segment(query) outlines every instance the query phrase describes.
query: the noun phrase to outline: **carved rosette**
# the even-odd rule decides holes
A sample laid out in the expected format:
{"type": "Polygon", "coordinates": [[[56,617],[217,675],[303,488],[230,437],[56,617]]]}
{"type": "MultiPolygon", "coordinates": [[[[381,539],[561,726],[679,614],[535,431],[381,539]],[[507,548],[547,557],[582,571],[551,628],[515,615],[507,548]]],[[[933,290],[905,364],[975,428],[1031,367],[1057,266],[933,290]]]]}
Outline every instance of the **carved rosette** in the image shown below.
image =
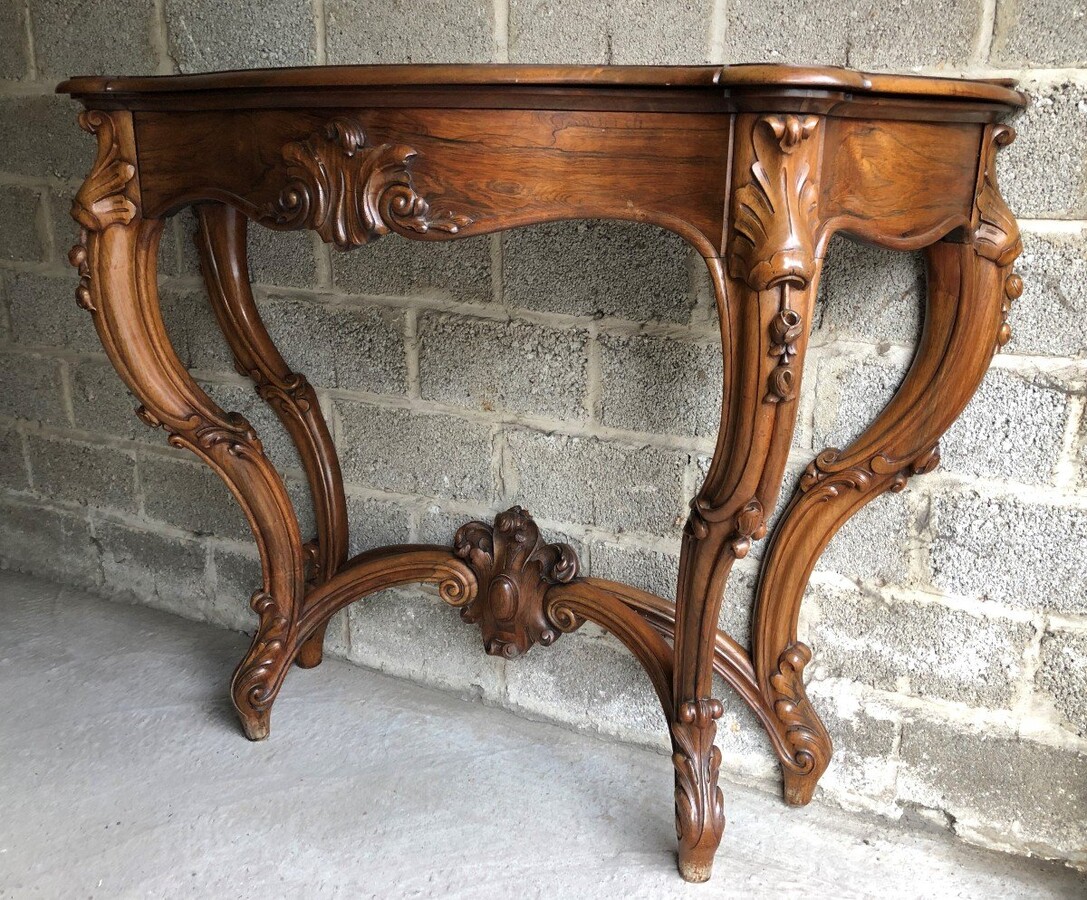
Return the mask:
{"type": "Polygon", "coordinates": [[[750,179],[735,192],[731,239],[729,245],[729,273],[758,292],[780,287],[780,308],[770,325],[770,355],[776,362],[769,376],[765,402],[774,403],[795,400],[798,378],[794,361],[805,324],[800,313],[789,307],[789,288],[808,289],[815,273],[815,236],[818,190],[814,177],[820,141],[812,138],[821,123],[819,117],[790,114],[763,115],[754,122],[752,137],[754,159],[750,168],[750,179]]]}
{"type": "Polygon", "coordinates": [[[984,171],[976,200],[978,224],[974,234],[974,246],[978,255],[1009,271],[1005,272],[1001,307],[1002,319],[996,338],[997,349],[1004,347],[1013,336],[1008,320],[1012,302],[1021,296],[1023,288],[1022,277],[1010,271],[1010,267],[1022,251],[1022,242],[1018,224],[999,191],[996,172],[996,156],[999,149],[1012,143],[1015,137],[1014,129],[1006,125],[997,125],[992,127],[984,161],[984,171]]]}
{"type": "Polygon", "coordinates": [[[676,828],[681,860],[695,848],[708,847],[711,855],[721,840],[725,824],[723,795],[717,784],[722,755],[714,742],[717,720],[724,713],[721,702],[710,697],[682,703],[677,711],[676,720],[670,725],[674,750],[672,758],[675,771],[676,828]]]}
{"type": "Polygon", "coordinates": [[[573,549],[565,543],[549,544],[544,542],[535,523],[528,512],[518,505],[496,516],[493,527],[479,521],[469,522],[458,530],[454,542],[455,555],[465,560],[478,579],[479,589],[474,598],[461,607],[461,616],[467,622],[480,624],[487,653],[512,658],[524,653],[536,643],[550,646],[562,632],[573,630],[581,623],[573,621],[551,621],[546,610],[546,595],[550,585],[571,582],[577,577],[579,562],[573,549]]]}
{"type": "Polygon", "coordinates": [[[785,739],[792,751],[793,767],[797,774],[821,773],[829,763],[832,750],[829,736],[812,708],[804,690],[803,672],[811,657],[811,651],[804,643],[796,642],[787,647],[778,658],[776,672],[770,677],[771,697],[775,713],[785,729],[785,739]]]}
{"type": "Polygon", "coordinates": [[[124,158],[115,122],[108,113],[90,110],[81,113],[78,119],[80,127],[97,138],[97,157],[90,172],[78,191],[71,208],[71,215],[80,226],[79,241],[69,250],[68,259],[71,265],[77,269],[79,280],[75,295],[79,306],[90,312],[95,312],[91,292],[91,274],[87,246],[89,232],[102,232],[114,225],[128,226],[136,217],[138,210],[131,197],[136,170],[134,161],[124,158]]]}
{"type": "Polygon", "coordinates": [[[428,201],[415,191],[409,167],[417,152],[409,146],[388,144],[368,146],[362,124],[354,118],[343,116],[332,119],[322,132],[284,146],[283,157],[287,165],[288,184],[265,212],[270,225],[287,229],[307,227],[315,230],[323,240],[345,250],[367,243],[390,232],[422,234],[434,231],[455,234],[473,221],[467,216],[446,211],[433,212],[428,201]]]}

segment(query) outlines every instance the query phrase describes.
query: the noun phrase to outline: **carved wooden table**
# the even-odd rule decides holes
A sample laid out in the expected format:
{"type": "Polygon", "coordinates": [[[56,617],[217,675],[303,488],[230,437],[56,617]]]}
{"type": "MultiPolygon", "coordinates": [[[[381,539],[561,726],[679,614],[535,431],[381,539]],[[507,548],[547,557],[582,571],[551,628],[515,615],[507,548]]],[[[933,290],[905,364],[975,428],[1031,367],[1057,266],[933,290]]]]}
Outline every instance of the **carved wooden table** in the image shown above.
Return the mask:
{"type": "Polygon", "coordinates": [[[1023,285],[1010,266],[1021,249],[1017,227],[996,186],[994,154],[1014,136],[999,120],[1026,102],[1006,81],[977,82],[758,65],[725,67],[388,66],[278,70],[160,78],[74,78],[57,88],[84,103],[80,125],[97,137],[98,156],[72,207],[83,234],[69,256],[79,272],[78,302],[91,313],[106,353],[139,403],[138,416],[199,456],[222,477],[248,515],[262,558],[263,584],[251,600],[260,621],[250,649],[233,674],[231,693],[247,737],[267,737],[270,710],[290,665],[317,666],[328,618],[348,604],[393,585],[426,581],[482,631],[486,652],[512,658],[592,619],[622,641],[644,666],[671,725],[680,874],[689,881],[707,880],[725,823],[714,736],[722,705],[710,692],[714,671],[736,690],[763,723],[782,765],[786,801],[805,805],[830,759],[831,739],[805,695],[802,676],[811,651],[796,638],[800,602],[814,563],[836,530],[867,501],[936,466],[939,439],[976,389],[996,349],[1008,340],[1007,311],[1023,285]],[[724,351],[723,405],[716,453],[684,529],[676,605],[627,585],[581,576],[571,547],[544,542],[528,513],[520,508],[460,528],[453,546],[384,546],[347,559],[347,521],[339,461],[312,387],[288,367],[263,326],[249,287],[245,235],[249,219],[272,229],[311,229],[344,251],[391,232],[417,240],[449,240],[540,222],[591,217],[653,223],[680,234],[704,256],[715,289],[724,351]],[[809,466],[776,529],[763,562],[750,653],[716,626],[728,571],[768,529],[793,432],[800,379],[824,249],[837,231],[890,249],[925,251],[928,289],[923,333],[909,374],[882,414],[847,449],[824,449],[809,466]],[[317,515],[317,535],[303,536],[283,482],[246,419],[220,409],[181,365],[164,330],[156,284],[156,254],[165,219],[190,204],[197,210],[199,250],[210,300],[237,363],[289,430],[303,461],[317,515]]]}

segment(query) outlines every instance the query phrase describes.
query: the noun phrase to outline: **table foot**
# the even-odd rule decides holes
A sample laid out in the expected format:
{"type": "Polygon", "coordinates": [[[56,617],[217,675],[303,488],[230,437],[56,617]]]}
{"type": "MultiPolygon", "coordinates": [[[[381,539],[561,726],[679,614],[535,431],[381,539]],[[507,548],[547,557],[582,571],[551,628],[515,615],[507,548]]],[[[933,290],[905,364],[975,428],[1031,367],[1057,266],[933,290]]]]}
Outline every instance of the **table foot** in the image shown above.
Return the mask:
{"type": "Polygon", "coordinates": [[[314,631],[300,646],[294,663],[300,668],[309,669],[317,667],[323,661],[323,646],[328,624],[326,621],[314,631]]]}
{"type": "Polygon", "coordinates": [[[702,883],[710,878],[715,854],[723,835],[725,823],[723,796],[718,784],[721,755],[714,742],[717,720],[723,713],[723,705],[716,699],[702,699],[681,704],[670,728],[674,747],[676,826],[678,843],[678,868],[684,880],[702,883]]]}

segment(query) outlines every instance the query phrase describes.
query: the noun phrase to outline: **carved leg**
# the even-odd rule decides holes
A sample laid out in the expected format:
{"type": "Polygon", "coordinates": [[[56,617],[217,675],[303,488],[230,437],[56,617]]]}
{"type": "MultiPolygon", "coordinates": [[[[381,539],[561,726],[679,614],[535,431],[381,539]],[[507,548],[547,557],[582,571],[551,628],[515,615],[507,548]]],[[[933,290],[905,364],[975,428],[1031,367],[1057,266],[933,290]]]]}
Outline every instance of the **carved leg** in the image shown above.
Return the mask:
{"type": "Polygon", "coordinates": [[[835,532],[861,507],[884,492],[901,490],[911,475],[930,471],[939,461],[937,441],[956,418],[979,385],[995,351],[1010,335],[1004,318],[1011,300],[1019,296],[1023,285],[1010,268],[1021,247],[1017,227],[996,189],[994,166],[995,147],[1010,142],[1011,130],[997,125],[991,131],[991,147],[979,187],[973,237],[969,243],[940,242],[926,250],[928,292],[924,329],[912,367],[892,401],[875,421],[847,450],[825,449],[808,468],[776,530],[762,568],[753,635],[753,659],[760,688],[784,729],[793,753],[782,757],[785,799],[792,804],[807,804],[831,756],[830,738],[806,697],[802,676],[811,651],[797,640],[797,622],[804,591],[816,562],[835,532]]]}
{"type": "Polygon", "coordinates": [[[801,366],[807,342],[820,262],[815,256],[815,205],[818,194],[813,179],[823,138],[818,117],[777,115],[737,118],[734,176],[740,185],[734,193],[727,276],[720,260],[707,260],[717,299],[725,359],[722,418],[713,462],[692,510],[683,535],[676,608],[674,686],[672,728],[676,774],[676,806],[680,872],[687,881],[707,881],[724,826],[723,803],[717,784],[720,754],[713,742],[722,705],[711,696],[718,618],[726,580],[734,561],[747,555],[752,542],[766,534],[765,517],[777,499],[795,421],[801,366]]]}
{"type": "Polygon", "coordinates": [[[130,113],[88,111],[80,116],[81,127],[97,136],[98,156],[73,205],[72,215],[82,226],[80,243],[71,250],[70,259],[79,271],[78,301],[91,315],[108,357],[141,405],[137,413],[145,423],[166,429],[172,445],[192,450],[222,477],[245,511],[257,541],[263,565],[263,584],[251,600],[260,622],[251,647],[232,677],[232,696],[247,737],[255,740],[267,736],[269,711],[290,662],[304,586],[303,550],[294,512],[280,476],[264,455],[259,439],[244,417],[222,411],[187,373],[170,344],[161,317],[156,279],[156,258],[164,221],[142,218],[130,113]]]}
{"type": "MultiPolygon", "coordinates": [[[[332,577],[345,562],[348,540],[346,505],[338,457],[315,392],[303,375],[292,372],[275,346],[264,325],[252,295],[247,264],[246,240],[247,218],[225,204],[203,204],[196,207],[199,225],[196,237],[203,275],[212,307],[233,354],[238,371],[254,380],[259,395],[270,405],[294,441],[306,473],[313,502],[318,531],[311,582],[320,585],[332,577]]],[[[321,662],[326,619],[300,647],[296,662],[305,669],[321,662]]]]}

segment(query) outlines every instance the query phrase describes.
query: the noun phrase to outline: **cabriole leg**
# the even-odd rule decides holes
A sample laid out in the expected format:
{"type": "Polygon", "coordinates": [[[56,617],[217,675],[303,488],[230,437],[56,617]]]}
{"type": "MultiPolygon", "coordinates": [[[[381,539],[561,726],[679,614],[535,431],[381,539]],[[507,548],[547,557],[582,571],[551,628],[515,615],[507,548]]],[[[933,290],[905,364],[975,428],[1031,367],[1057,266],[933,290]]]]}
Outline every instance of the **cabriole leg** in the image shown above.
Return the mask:
{"type": "Polygon", "coordinates": [[[831,757],[831,740],[806,696],[803,681],[804,665],[811,659],[811,651],[797,639],[797,623],[804,591],[816,562],[833,535],[859,509],[884,492],[901,490],[911,475],[930,471],[939,461],[937,441],[960,413],[979,385],[997,348],[1010,337],[1005,319],[1010,302],[1020,295],[1022,284],[1010,267],[1021,248],[1018,229],[996,187],[994,161],[996,148],[1011,141],[1012,131],[1005,126],[992,126],[987,137],[990,142],[977,197],[972,236],[967,243],[940,242],[926,249],[927,299],[923,333],[912,366],[896,394],[875,422],[848,449],[824,449],[809,466],[777,527],[763,564],[753,628],[753,663],[767,705],[776,713],[793,753],[782,757],[785,799],[792,804],[807,804],[831,757]]]}
{"type": "MultiPolygon", "coordinates": [[[[252,296],[247,259],[247,219],[242,213],[222,203],[197,205],[198,227],[196,241],[209,299],[218,322],[232,352],[237,370],[254,381],[258,394],[270,405],[292,438],[305,470],[317,523],[317,542],[306,547],[313,557],[310,584],[315,586],[328,582],[345,563],[348,541],[346,503],[337,453],[315,392],[304,375],[293,372],[274,345],[252,296]]],[[[320,664],[327,621],[323,623],[300,646],[296,662],[306,669],[320,664]]]]}
{"type": "Polygon", "coordinates": [[[718,618],[727,577],[735,560],[748,555],[752,542],[766,534],[766,516],[777,498],[795,422],[799,384],[820,265],[816,255],[816,174],[822,142],[821,120],[816,117],[791,115],[737,116],[733,170],[737,185],[730,214],[727,274],[722,260],[707,260],[717,300],[725,363],[722,414],[714,458],[684,530],[677,591],[672,732],[676,778],[676,811],[679,871],[687,881],[707,881],[724,826],[722,794],[717,786],[720,754],[713,741],[722,704],[711,696],[718,618]]]}
{"type": "Polygon", "coordinates": [[[268,735],[269,712],[291,660],[304,588],[303,548],[292,506],[279,475],[264,454],[258,437],[244,417],[221,410],[189,375],[170,344],[162,321],[156,279],[157,252],[164,221],[142,218],[131,113],[87,111],[80,116],[81,127],[97,136],[98,156],[73,205],[72,214],[81,226],[81,239],[69,255],[79,272],[78,303],[90,312],[105,351],[122,379],[141,404],[137,412],[145,423],[166,429],[171,444],[193,451],[221,476],[247,514],[261,555],[264,582],[251,601],[260,621],[250,649],[234,673],[231,694],[247,737],[256,741],[268,735]]]}

